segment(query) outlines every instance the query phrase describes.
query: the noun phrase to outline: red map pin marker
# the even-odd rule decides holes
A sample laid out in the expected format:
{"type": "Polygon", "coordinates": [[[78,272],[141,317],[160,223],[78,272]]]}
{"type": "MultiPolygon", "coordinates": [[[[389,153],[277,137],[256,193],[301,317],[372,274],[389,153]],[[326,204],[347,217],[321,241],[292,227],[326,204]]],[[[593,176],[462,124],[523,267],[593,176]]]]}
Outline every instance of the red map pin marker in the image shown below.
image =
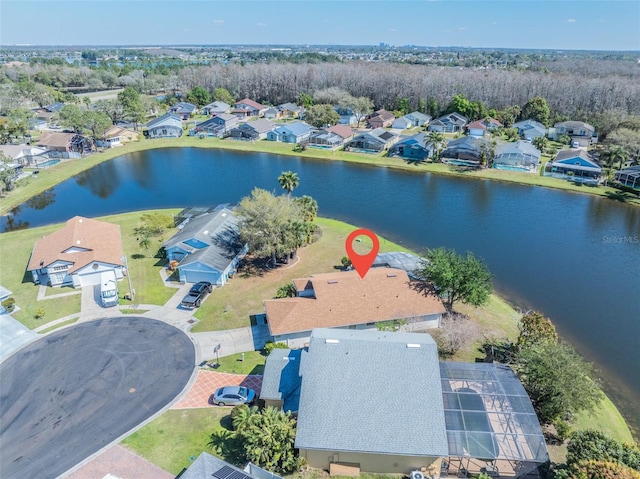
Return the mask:
{"type": "Polygon", "coordinates": [[[362,279],[366,275],[374,261],[379,251],[379,241],[377,236],[369,230],[365,229],[359,229],[352,232],[347,238],[345,244],[345,248],[348,256],[352,264],[362,279]],[[358,255],[353,248],[353,241],[359,236],[368,236],[372,241],[372,248],[370,252],[364,255],[358,255]]]}

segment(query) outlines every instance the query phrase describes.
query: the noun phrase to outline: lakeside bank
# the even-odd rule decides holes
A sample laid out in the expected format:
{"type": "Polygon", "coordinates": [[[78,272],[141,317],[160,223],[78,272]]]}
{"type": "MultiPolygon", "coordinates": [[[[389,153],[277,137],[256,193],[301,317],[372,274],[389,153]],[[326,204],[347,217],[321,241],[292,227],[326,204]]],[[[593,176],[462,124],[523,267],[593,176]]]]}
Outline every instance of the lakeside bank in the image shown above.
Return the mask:
{"type": "MultiPolygon", "coordinates": [[[[263,276],[244,278],[239,274],[228,286],[215,291],[195,315],[200,321],[196,326],[197,332],[244,326],[248,321],[248,315],[258,310],[264,298],[272,296],[279,286],[295,277],[334,270],[344,253],[343,247],[346,236],[357,227],[339,221],[319,217],[318,222],[325,232],[318,242],[299,251],[301,260],[295,267],[270,271],[263,276]]],[[[8,282],[3,285],[13,290],[16,296],[21,295],[16,303],[24,309],[15,314],[18,319],[31,328],[42,325],[32,319],[38,308],[44,308],[46,322],[80,311],[79,295],[68,296],[55,301],[36,301],[37,287],[30,283],[23,283],[23,271],[34,241],[42,236],[56,230],[59,224],[7,233],[3,238],[3,246],[14,252],[11,256],[5,255],[0,259],[0,268],[8,282]]],[[[136,292],[136,302],[161,305],[175,292],[163,284],[158,271],[163,268],[153,256],[138,245],[134,231],[144,210],[99,218],[120,225],[126,253],[132,257],[129,263],[130,272],[136,292]]],[[[484,335],[489,331],[493,337],[514,339],[517,335],[517,319],[520,315],[505,301],[494,293],[487,305],[481,308],[473,308],[461,305],[460,309],[480,325],[484,335]]],[[[593,417],[587,412],[580,416],[581,427],[591,426],[625,440],[631,440],[631,434],[627,425],[613,403],[607,401],[602,403],[593,417]]],[[[473,361],[483,337],[461,349],[455,360],[473,361]]],[[[381,251],[410,251],[404,247],[381,237],[381,251]]],[[[159,211],[168,214],[178,212],[173,209],[159,211]]],[[[363,242],[362,247],[369,246],[363,242]]]]}
{"type": "Polygon", "coordinates": [[[416,163],[398,158],[341,151],[331,151],[309,148],[301,152],[293,151],[292,145],[269,141],[247,142],[224,139],[184,136],[179,138],[144,140],[129,143],[123,146],[96,153],[79,160],[66,160],[46,169],[42,169],[36,177],[32,176],[21,181],[20,185],[0,199],[0,215],[5,215],[31,198],[78,174],[106,161],[131,153],[142,151],[167,148],[197,148],[266,153],[307,159],[349,163],[386,168],[423,174],[428,173],[443,175],[537,186],[603,197],[640,207],[640,198],[608,186],[586,186],[535,174],[492,169],[471,170],[441,163],[416,163]]]}

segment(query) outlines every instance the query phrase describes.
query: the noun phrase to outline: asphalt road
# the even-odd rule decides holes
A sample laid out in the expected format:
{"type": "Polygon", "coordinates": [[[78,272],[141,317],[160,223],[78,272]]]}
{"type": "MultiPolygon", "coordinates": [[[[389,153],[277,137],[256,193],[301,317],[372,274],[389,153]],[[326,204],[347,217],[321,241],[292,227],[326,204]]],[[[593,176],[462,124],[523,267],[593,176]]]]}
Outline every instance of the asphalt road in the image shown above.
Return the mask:
{"type": "Polygon", "coordinates": [[[85,323],[51,334],[27,346],[0,365],[0,475],[3,479],[16,478],[55,478],[134,427],[164,407],[180,393],[190,378],[195,365],[195,352],[193,344],[183,332],[160,321],[136,317],[120,317],[85,323]]]}

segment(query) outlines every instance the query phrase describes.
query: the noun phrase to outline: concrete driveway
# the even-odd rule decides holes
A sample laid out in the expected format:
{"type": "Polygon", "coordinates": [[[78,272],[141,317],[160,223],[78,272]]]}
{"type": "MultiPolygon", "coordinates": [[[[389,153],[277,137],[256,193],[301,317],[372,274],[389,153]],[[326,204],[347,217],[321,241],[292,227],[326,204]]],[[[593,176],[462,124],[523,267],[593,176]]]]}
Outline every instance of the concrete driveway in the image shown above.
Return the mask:
{"type": "Polygon", "coordinates": [[[263,375],[246,375],[223,373],[212,371],[199,370],[196,381],[191,387],[188,393],[175,404],[172,407],[172,409],[181,409],[211,407],[209,399],[216,389],[227,386],[243,386],[252,389],[256,392],[256,397],[258,397],[261,391],[263,375]]]}
{"type": "Polygon", "coordinates": [[[0,433],[2,440],[0,451],[0,477],[5,478],[54,478],[120,437],[167,405],[182,392],[193,374],[195,363],[195,349],[187,335],[166,323],[147,318],[126,316],[86,322],[52,333],[26,346],[0,364],[0,433]]]}
{"type": "Polygon", "coordinates": [[[16,351],[25,345],[37,339],[38,335],[34,332],[14,319],[8,314],[0,314],[0,362],[12,355],[16,351]]]}

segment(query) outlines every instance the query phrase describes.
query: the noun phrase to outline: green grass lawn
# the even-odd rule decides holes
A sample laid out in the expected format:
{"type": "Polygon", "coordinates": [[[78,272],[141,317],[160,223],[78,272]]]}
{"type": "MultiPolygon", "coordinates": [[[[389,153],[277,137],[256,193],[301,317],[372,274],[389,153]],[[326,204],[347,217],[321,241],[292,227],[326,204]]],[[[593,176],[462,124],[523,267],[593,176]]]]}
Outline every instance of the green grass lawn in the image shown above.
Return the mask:
{"type": "MultiPolygon", "coordinates": [[[[53,320],[79,312],[80,308],[81,295],[76,295],[37,301],[39,286],[33,283],[32,276],[26,270],[33,247],[37,239],[58,229],[60,225],[3,233],[0,237],[2,254],[0,256],[0,284],[12,291],[11,297],[15,298],[17,307],[21,309],[12,315],[13,317],[28,327],[32,329],[53,320]],[[35,319],[37,310],[42,310],[45,315],[40,319],[35,319]]],[[[63,292],[60,288],[49,288],[50,292],[63,292]]]]}
{"type": "Polygon", "coordinates": [[[190,465],[201,452],[205,451],[215,455],[215,452],[208,448],[207,444],[212,433],[225,430],[224,424],[228,424],[230,408],[211,408],[176,410],[169,410],[122,441],[123,445],[137,454],[163,469],[173,474],[177,474],[190,465]]]}
{"type": "MultiPolygon", "coordinates": [[[[80,312],[81,294],[37,301],[39,286],[33,283],[31,274],[25,271],[36,240],[61,228],[63,224],[49,226],[4,233],[0,236],[3,254],[0,258],[0,283],[12,292],[20,311],[14,313],[13,317],[31,329],[60,318],[80,312]],[[43,319],[35,319],[36,313],[40,310],[44,311],[43,319]],[[11,254],[4,253],[11,250],[11,254]]],[[[163,237],[154,239],[153,248],[148,251],[140,249],[133,231],[140,223],[141,212],[130,213],[105,217],[98,219],[122,225],[121,229],[124,251],[128,258],[128,264],[133,288],[136,292],[133,303],[163,304],[175,293],[174,289],[165,286],[159,273],[164,264],[164,260],[153,256],[161,244],[161,240],[171,235],[175,230],[167,231],[163,237]]],[[[70,288],[48,288],[45,296],[74,291],[70,288]]],[[[128,291],[128,281],[124,280],[118,284],[121,296],[128,291]]],[[[180,210],[161,210],[169,215],[180,210]]],[[[133,304],[129,301],[121,300],[121,305],[133,304]]]]}
{"type": "MultiPolygon", "coordinates": [[[[251,351],[253,352],[239,353],[229,356],[221,357],[219,360],[219,367],[215,369],[207,367],[203,369],[233,374],[250,374],[259,375],[263,374],[266,357],[259,351],[251,351]]],[[[216,362],[214,358],[207,364],[213,364],[216,362]]]]}
{"type": "MultiPolygon", "coordinates": [[[[121,300],[120,305],[141,304],[149,304],[162,305],[174,295],[175,289],[165,286],[159,272],[166,265],[166,260],[156,255],[163,242],[176,232],[176,228],[168,230],[161,236],[152,238],[152,246],[147,250],[140,247],[133,229],[142,225],[141,218],[142,213],[158,213],[170,216],[181,211],[178,209],[170,209],[166,210],[157,210],[145,212],[136,212],[97,218],[104,221],[120,224],[124,251],[127,256],[129,274],[131,278],[132,287],[135,291],[134,301],[121,300]]],[[[123,280],[119,285],[120,295],[128,291],[128,280],[123,280]]]]}
{"type": "MultiPolygon", "coordinates": [[[[199,321],[191,331],[198,332],[231,329],[250,325],[250,315],[264,313],[263,300],[273,298],[278,288],[294,279],[314,274],[334,271],[341,265],[340,260],[346,253],[344,247],[347,236],[357,227],[340,222],[319,217],[315,222],[322,227],[322,237],[315,243],[300,249],[298,253],[299,261],[268,271],[250,275],[241,271],[222,288],[216,289],[194,315],[199,321]]],[[[353,242],[355,251],[359,254],[368,253],[371,248],[370,238],[362,237],[362,242],[353,242]]],[[[407,251],[406,248],[384,239],[380,239],[380,251],[407,251]]]]}

